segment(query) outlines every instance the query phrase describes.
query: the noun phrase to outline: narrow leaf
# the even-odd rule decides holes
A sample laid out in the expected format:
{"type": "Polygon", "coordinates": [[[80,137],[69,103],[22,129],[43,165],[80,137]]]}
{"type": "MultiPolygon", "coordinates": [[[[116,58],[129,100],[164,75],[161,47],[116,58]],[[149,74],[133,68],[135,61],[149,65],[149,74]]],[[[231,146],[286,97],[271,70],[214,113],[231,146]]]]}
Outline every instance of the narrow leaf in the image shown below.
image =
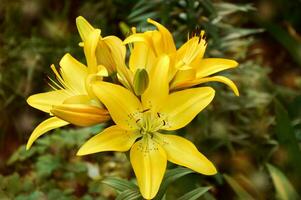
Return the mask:
{"type": "Polygon", "coordinates": [[[154,199],[155,200],[161,200],[163,197],[168,187],[171,183],[184,176],[191,173],[193,173],[195,172],[191,170],[186,168],[179,167],[179,168],[172,169],[167,171],[164,177],[160,187],[159,191],[157,195],[154,199]]]}
{"type": "Polygon", "coordinates": [[[126,190],[122,192],[117,196],[116,200],[134,200],[143,199],[141,195],[138,190],[134,190],[128,189],[130,190],[126,190]]]}
{"type": "Polygon", "coordinates": [[[109,177],[105,179],[101,182],[108,185],[112,187],[117,190],[117,192],[121,193],[122,192],[128,190],[138,190],[138,187],[133,183],[129,181],[117,178],[111,177],[109,177]]]}
{"type": "Polygon", "coordinates": [[[289,164],[294,167],[294,170],[298,173],[296,173],[301,179],[301,153],[297,139],[295,135],[294,130],[287,112],[285,108],[277,101],[275,101],[276,123],[276,127],[275,129],[276,135],[281,147],[287,151],[287,153],[289,160],[289,164]]]}
{"type": "Polygon", "coordinates": [[[266,164],[267,168],[272,178],[276,191],[278,198],[282,200],[296,200],[301,198],[298,195],[298,194],[285,175],[278,169],[272,165],[270,164],[266,164]]]}
{"type": "Polygon", "coordinates": [[[179,198],[177,199],[180,200],[196,200],[204,194],[210,189],[212,188],[210,187],[200,187],[198,188],[197,188],[187,193],[179,198]]]}
{"type": "Polygon", "coordinates": [[[244,200],[254,200],[254,198],[241,186],[239,184],[235,179],[225,174],[223,175],[226,181],[232,188],[238,197],[239,199],[244,200]]]}

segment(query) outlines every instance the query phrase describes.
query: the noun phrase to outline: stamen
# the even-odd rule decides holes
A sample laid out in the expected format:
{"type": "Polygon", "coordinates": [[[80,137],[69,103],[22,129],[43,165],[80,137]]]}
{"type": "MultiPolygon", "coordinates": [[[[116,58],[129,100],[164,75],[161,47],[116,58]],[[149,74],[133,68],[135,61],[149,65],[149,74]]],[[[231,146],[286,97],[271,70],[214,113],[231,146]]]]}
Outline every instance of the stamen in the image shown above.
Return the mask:
{"type": "MultiPolygon", "coordinates": [[[[79,94],[81,93],[75,88],[71,86],[73,85],[71,85],[66,83],[66,81],[64,81],[65,85],[68,86],[68,90],[69,89],[75,93],[76,95],[76,93],[79,94]]],[[[66,74],[63,69],[64,68],[60,68],[60,71],[63,77],[64,77],[65,73],[66,74]]]]}
{"type": "Polygon", "coordinates": [[[157,112],[157,115],[160,119],[161,116],[159,112],[157,112]]]}
{"type": "Polygon", "coordinates": [[[150,108],[146,109],[141,112],[144,113],[150,110],[150,108]]]}
{"type": "MultiPolygon", "coordinates": [[[[66,88],[64,88],[54,81],[52,78],[48,77],[49,80],[59,89],[63,90],[66,88]]],[[[51,85],[49,85],[52,87],[55,87],[51,85]]],[[[50,83],[49,82],[49,84],[50,84],[50,83]]],[[[57,90],[57,89],[56,88],[56,90],[57,90]]]]}

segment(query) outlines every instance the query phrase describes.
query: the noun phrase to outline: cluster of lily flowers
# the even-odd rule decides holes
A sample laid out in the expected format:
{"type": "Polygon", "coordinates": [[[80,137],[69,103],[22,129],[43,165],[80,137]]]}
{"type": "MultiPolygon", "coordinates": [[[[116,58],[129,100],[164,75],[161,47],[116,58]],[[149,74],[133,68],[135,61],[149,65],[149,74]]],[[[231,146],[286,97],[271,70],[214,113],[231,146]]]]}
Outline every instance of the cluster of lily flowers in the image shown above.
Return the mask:
{"type": "Polygon", "coordinates": [[[93,27],[82,17],[77,17],[76,22],[79,33],[82,40],[79,44],[83,48],[86,60],[86,65],[81,63],[69,54],[65,54],[59,64],[59,70],[53,64],[51,68],[55,74],[56,80],[49,78],[49,83],[53,91],[35,94],[26,99],[29,105],[44,112],[49,113],[50,117],[36,127],[28,140],[27,149],[31,147],[36,139],[50,130],[71,124],[85,127],[103,123],[112,119],[115,124],[107,128],[87,141],[78,151],[78,156],[107,151],[130,152],[130,159],[142,196],[146,199],[151,199],[156,196],[166,169],[167,161],[186,167],[205,175],[213,175],[217,173],[215,166],[202,154],[198,150],[195,145],[185,138],[172,134],[166,134],[167,131],[173,131],[185,127],[214,99],[215,91],[212,87],[199,87],[200,84],[213,81],[221,82],[227,85],[238,95],[237,87],[231,80],[223,76],[210,76],[216,73],[237,66],[237,61],[219,58],[204,58],[204,54],[207,44],[205,40],[203,30],[190,36],[187,42],[177,49],[171,33],[161,24],[151,19],[146,20],[157,28],[155,29],[139,33],[132,27],[131,34],[123,41],[115,36],[101,37],[101,30],[93,27]],[[126,55],[127,45],[130,55],[127,63],[126,55]]]}

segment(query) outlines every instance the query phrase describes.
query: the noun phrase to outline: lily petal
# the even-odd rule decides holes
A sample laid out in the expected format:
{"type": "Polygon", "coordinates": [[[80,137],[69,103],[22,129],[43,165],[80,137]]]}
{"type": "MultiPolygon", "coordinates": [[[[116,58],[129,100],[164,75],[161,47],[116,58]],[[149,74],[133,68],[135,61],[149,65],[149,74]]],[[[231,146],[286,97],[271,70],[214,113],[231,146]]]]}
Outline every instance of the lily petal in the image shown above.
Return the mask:
{"type": "Polygon", "coordinates": [[[53,129],[55,129],[69,124],[69,123],[56,117],[52,117],[45,120],[36,127],[32,133],[27,143],[26,147],[27,151],[32,145],[37,138],[49,131],[53,129]]]}
{"type": "Polygon", "coordinates": [[[233,81],[223,76],[215,76],[211,77],[208,77],[200,78],[180,83],[173,87],[173,89],[177,89],[189,87],[201,84],[201,83],[212,82],[220,82],[225,84],[231,88],[236,96],[239,96],[239,91],[237,87],[233,81]]]}
{"type": "Polygon", "coordinates": [[[73,57],[70,54],[66,53],[60,62],[61,70],[61,74],[65,82],[73,91],[77,91],[80,94],[86,94],[85,83],[85,78],[88,76],[87,67],[78,61],[73,57]]]}
{"type": "Polygon", "coordinates": [[[77,154],[79,156],[95,153],[99,152],[110,151],[115,151],[124,152],[129,150],[135,141],[140,135],[138,132],[134,131],[128,131],[121,128],[115,125],[105,129],[105,130],[88,140],[79,150],[77,154]]]}
{"type": "Polygon", "coordinates": [[[200,79],[198,80],[198,84],[204,83],[207,82],[219,82],[223,83],[227,85],[232,89],[236,96],[239,96],[239,91],[237,87],[233,81],[228,78],[227,78],[223,76],[212,76],[214,77],[209,77],[200,79]]]}
{"type": "Polygon", "coordinates": [[[87,95],[74,95],[76,96],[72,96],[64,100],[63,104],[90,104],[91,100],[91,99],[92,98],[87,95]]]}
{"type": "Polygon", "coordinates": [[[159,112],[165,119],[166,124],[162,129],[169,130],[175,130],[183,127],[193,120],[193,118],[207,106],[213,99],[215,92],[211,87],[201,87],[197,88],[187,89],[181,91],[170,94],[162,107],[159,112]]]}
{"type": "Polygon", "coordinates": [[[193,80],[196,78],[196,70],[192,68],[193,69],[178,70],[174,78],[171,83],[170,88],[171,90],[175,88],[176,88],[177,85],[182,83],[185,82],[193,80]]]}
{"type": "Polygon", "coordinates": [[[51,110],[53,105],[57,105],[63,103],[64,100],[69,97],[68,93],[64,90],[56,90],[54,91],[47,92],[43,93],[40,93],[32,95],[27,99],[27,103],[31,106],[44,112],[50,113],[50,109],[51,110]]]}
{"type": "Polygon", "coordinates": [[[144,138],[133,145],[130,152],[130,160],[133,167],[142,196],[146,199],[150,199],[154,198],[158,191],[164,175],[166,169],[167,159],[166,154],[163,148],[152,140],[148,138],[144,138]]]}
{"type": "Polygon", "coordinates": [[[63,104],[61,105],[53,106],[52,110],[51,108],[51,113],[55,115],[57,117],[78,126],[91,126],[97,124],[102,123],[109,120],[110,116],[107,110],[103,109],[93,106],[82,104],[63,104]]]}
{"type": "Polygon", "coordinates": [[[145,33],[135,33],[131,35],[126,38],[123,42],[125,44],[140,42],[145,42],[147,45],[149,42],[145,36],[145,33]]]}
{"type": "Polygon", "coordinates": [[[106,37],[101,39],[98,44],[97,49],[96,55],[97,61],[100,64],[105,66],[110,74],[115,73],[117,69],[116,68],[120,66],[124,66],[124,62],[125,58],[126,50],[125,46],[119,38],[115,36],[108,36],[106,37]]]}
{"type": "Polygon", "coordinates": [[[217,171],[212,162],[207,159],[203,154],[199,152],[195,145],[188,140],[182,137],[174,135],[169,135],[156,133],[155,137],[154,138],[164,149],[167,155],[167,159],[171,162],[191,169],[199,173],[207,175],[213,175],[217,173],[217,171]]]}
{"type": "Polygon", "coordinates": [[[169,57],[166,55],[160,57],[156,65],[150,72],[149,77],[150,79],[148,87],[141,97],[144,108],[151,108],[156,110],[157,107],[167,98],[169,90],[168,74],[169,70],[169,57]]]}
{"type": "Polygon", "coordinates": [[[134,45],[133,49],[131,51],[131,55],[129,60],[129,64],[130,70],[134,73],[135,73],[137,69],[142,68],[147,70],[148,72],[154,66],[154,62],[156,59],[154,53],[145,43],[141,42],[136,42],[134,45]]]}
{"type": "Polygon", "coordinates": [[[121,86],[115,84],[104,82],[98,82],[93,84],[92,83],[92,88],[95,94],[106,107],[108,110],[114,122],[121,127],[125,129],[136,129],[137,127],[136,120],[141,118],[142,105],[136,96],[128,90],[121,86]]]}
{"type": "Polygon", "coordinates": [[[161,44],[163,48],[163,53],[169,54],[174,53],[175,53],[176,49],[173,39],[173,37],[169,30],[164,27],[164,26],[157,22],[149,18],[148,17],[147,22],[148,22],[152,24],[157,27],[157,28],[161,34],[161,40],[162,44],[161,44]]]}
{"type": "Polygon", "coordinates": [[[84,43],[84,51],[87,62],[88,68],[88,72],[94,74],[96,74],[98,69],[96,54],[96,49],[99,41],[100,35],[100,30],[98,29],[94,29],[94,30],[90,32],[84,43]]]}
{"type": "Polygon", "coordinates": [[[78,31],[82,40],[82,41],[86,41],[88,38],[90,34],[94,29],[93,27],[84,17],[80,16],[76,18],[76,23],[78,31]]]}
{"type": "Polygon", "coordinates": [[[101,57],[103,62],[99,62],[108,68],[109,73],[113,73],[117,72],[126,83],[126,87],[127,86],[132,84],[133,73],[129,70],[125,64],[126,48],[122,41],[118,37],[114,36],[107,36],[102,40],[105,45],[99,45],[97,55],[98,61],[101,57]]]}
{"type": "Polygon", "coordinates": [[[206,49],[206,41],[199,37],[195,36],[191,38],[184,44],[183,44],[177,52],[177,59],[187,65],[190,65],[193,61],[198,62],[202,59],[206,49]]]}
{"type": "Polygon", "coordinates": [[[218,58],[204,58],[206,59],[201,59],[200,61],[193,64],[195,69],[197,70],[197,77],[200,78],[208,76],[221,71],[231,68],[237,67],[238,65],[238,63],[236,61],[228,59],[218,58]]]}

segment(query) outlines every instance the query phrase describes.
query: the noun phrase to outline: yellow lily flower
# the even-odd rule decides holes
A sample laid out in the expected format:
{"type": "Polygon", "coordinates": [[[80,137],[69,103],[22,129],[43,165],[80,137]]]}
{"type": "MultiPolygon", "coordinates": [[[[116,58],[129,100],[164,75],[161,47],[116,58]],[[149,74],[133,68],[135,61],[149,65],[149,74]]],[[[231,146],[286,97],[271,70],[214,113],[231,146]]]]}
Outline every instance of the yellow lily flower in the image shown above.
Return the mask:
{"type": "Polygon", "coordinates": [[[134,33],[124,40],[124,44],[134,43],[134,47],[132,51],[136,56],[131,56],[131,63],[137,63],[141,64],[141,61],[144,60],[144,67],[151,66],[149,63],[145,63],[146,61],[151,62],[156,58],[163,54],[168,54],[171,60],[171,65],[169,73],[170,90],[177,90],[201,84],[202,83],[214,81],[221,82],[229,86],[236,95],[240,95],[236,86],[230,79],[223,76],[210,76],[216,73],[228,69],[239,66],[237,62],[233,60],[220,58],[203,58],[207,43],[204,38],[204,31],[195,34],[184,44],[177,50],[176,49],[172,35],[165,27],[152,19],[147,19],[148,22],[156,26],[158,30],[148,31],[141,33],[134,33]]]}
{"type": "Polygon", "coordinates": [[[158,191],[166,169],[167,160],[176,164],[187,167],[201,174],[210,175],[216,174],[216,169],[212,163],[202,154],[198,150],[191,142],[179,136],[168,134],[163,134],[162,131],[171,131],[179,129],[185,126],[192,121],[194,117],[210,103],[214,97],[215,91],[210,87],[201,87],[188,89],[179,91],[169,94],[169,85],[168,76],[170,60],[167,55],[162,55],[158,60],[150,71],[149,84],[146,90],[141,96],[141,100],[130,91],[119,85],[100,81],[93,83],[92,88],[95,94],[107,108],[110,113],[112,118],[116,125],[109,127],[86,142],[78,151],[77,155],[85,155],[99,152],[110,151],[115,151],[124,152],[130,150],[130,161],[133,167],[141,193],[145,199],[150,199],[154,198],[158,191]]]}
{"type": "Polygon", "coordinates": [[[103,66],[96,66],[94,61],[93,52],[95,52],[95,42],[99,33],[95,31],[86,36],[88,41],[85,41],[84,50],[88,65],[87,67],[78,61],[69,54],[67,54],[60,60],[60,72],[57,71],[54,65],[50,66],[55,74],[59,84],[51,79],[53,91],[32,95],[27,100],[28,104],[37,109],[48,113],[52,116],[39,124],[32,133],[28,141],[26,148],[29,149],[35,140],[42,135],[50,130],[64,126],[70,123],[81,126],[90,126],[110,120],[110,116],[108,112],[96,97],[91,90],[91,82],[102,79],[103,71],[103,66]]]}
{"type": "MultiPolygon", "coordinates": [[[[97,32],[94,39],[98,41],[95,44],[94,50],[94,54],[90,54],[91,58],[93,61],[94,68],[99,65],[104,66],[107,70],[109,75],[113,75],[117,72],[120,77],[119,79],[127,88],[131,89],[132,81],[132,73],[128,69],[125,64],[126,48],[122,41],[118,37],[114,36],[109,36],[103,37],[99,34],[102,32],[98,29],[95,29],[88,21],[81,16],[76,18],[76,24],[81,38],[83,42],[79,45],[84,45],[87,40],[89,35],[91,35],[91,32],[97,32]]],[[[95,68],[94,72],[97,71],[95,68]]]]}

